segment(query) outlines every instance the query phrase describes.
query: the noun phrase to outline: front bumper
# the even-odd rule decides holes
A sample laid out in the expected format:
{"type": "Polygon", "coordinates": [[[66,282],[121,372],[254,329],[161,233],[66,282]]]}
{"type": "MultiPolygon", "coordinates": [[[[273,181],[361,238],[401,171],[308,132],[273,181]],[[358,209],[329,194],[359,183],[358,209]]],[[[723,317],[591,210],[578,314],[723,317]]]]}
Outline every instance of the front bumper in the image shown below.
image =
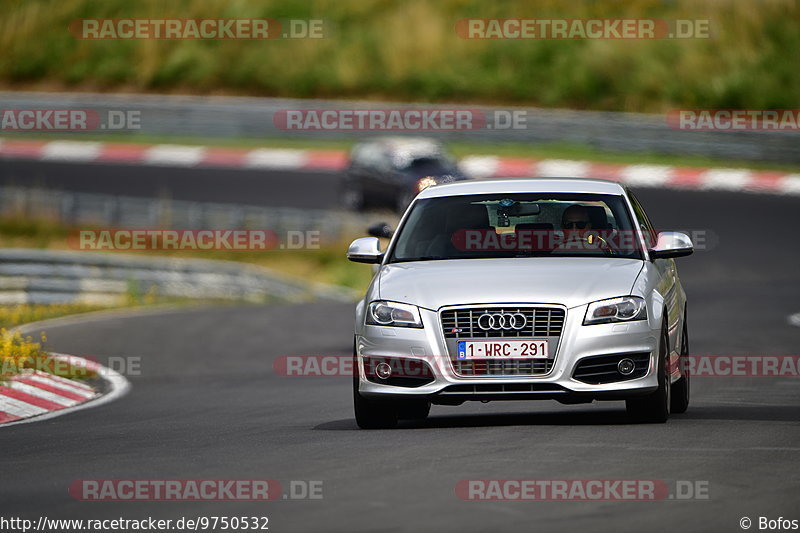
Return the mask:
{"type": "Polygon", "coordinates": [[[420,310],[424,328],[404,328],[363,325],[356,335],[356,347],[359,358],[359,390],[362,395],[376,397],[427,397],[434,403],[460,403],[467,400],[555,399],[568,403],[605,399],[617,400],[648,393],[657,389],[657,358],[660,327],[647,320],[623,323],[582,326],[586,309],[585,305],[567,310],[563,330],[555,353],[553,366],[547,374],[528,376],[461,377],[455,373],[441,327],[439,313],[424,309],[420,310]],[[649,354],[649,364],[641,377],[598,384],[585,383],[576,379],[573,375],[578,363],[587,358],[611,354],[649,354]],[[410,387],[390,385],[375,379],[366,380],[364,357],[377,357],[420,360],[425,361],[433,371],[432,381],[421,386],[410,387]]]}

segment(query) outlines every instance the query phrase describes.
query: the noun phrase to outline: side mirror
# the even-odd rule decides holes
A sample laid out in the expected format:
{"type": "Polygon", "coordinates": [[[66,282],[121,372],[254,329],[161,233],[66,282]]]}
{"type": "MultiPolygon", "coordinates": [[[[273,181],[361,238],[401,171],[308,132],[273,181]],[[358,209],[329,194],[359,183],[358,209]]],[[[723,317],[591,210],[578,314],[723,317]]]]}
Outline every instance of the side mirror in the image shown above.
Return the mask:
{"type": "Polygon", "coordinates": [[[388,239],[392,237],[393,233],[392,228],[388,224],[384,222],[380,222],[370,226],[367,230],[368,235],[373,237],[384,238],[388,239]]]}
{"type": "Polygon", "coordinates": [[[378,238],[374,237],[365,237],[354,240],[349,247],[347,254],[347,258],[354,262],[374,264],[380,263],[383,258],[383,254],[380,250],[380,242],[378,238]]]}
{"type": "Polygon", "coordinates": [[[678,232],[660,232],[658,236],[657,242],[655,246],[649,250],[651,258],[656,259],[673,258],[685,256],[689,255],[693,253],[693,245],[690,238],[686,234],[678,232]]]}

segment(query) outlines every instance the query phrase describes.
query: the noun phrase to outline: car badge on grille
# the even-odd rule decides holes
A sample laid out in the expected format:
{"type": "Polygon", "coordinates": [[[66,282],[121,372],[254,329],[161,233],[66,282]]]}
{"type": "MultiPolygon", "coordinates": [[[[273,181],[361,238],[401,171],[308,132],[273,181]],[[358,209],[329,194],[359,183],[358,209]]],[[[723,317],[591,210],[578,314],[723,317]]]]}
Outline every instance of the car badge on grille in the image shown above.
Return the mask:
{"type": "Polygon", "coordinates": [[[527,322],[525,316],[521,313],[485,313],[478,318],[478,326],[483,330],[520,330],[524,328],[527,322]]]}

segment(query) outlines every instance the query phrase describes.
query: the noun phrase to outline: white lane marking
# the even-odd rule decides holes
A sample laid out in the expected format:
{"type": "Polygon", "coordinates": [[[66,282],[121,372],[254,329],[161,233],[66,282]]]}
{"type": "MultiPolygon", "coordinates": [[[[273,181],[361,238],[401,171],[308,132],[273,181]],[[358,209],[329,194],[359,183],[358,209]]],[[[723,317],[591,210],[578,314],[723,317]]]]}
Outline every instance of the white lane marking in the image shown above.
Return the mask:
{"type": "Polygon", "coordinates": [[[658,187],[668,185],[672,178],[674,167],[661,165],[630,165],[620,169],[620,180],[627,185],[646,187],[658,187]]]}
{"type": "MultiPolygon", "coordinates": [[[[32,405],[17,399],[0,395],[0,411],[2,411],[18,417],[29,417],[43,414],[49,412],[46,409],[32,405]]],[[[1,427],[16,422],[11,422],[7,424],[0,424],[1,427]]]]}
{"type": "Polygon", "coordinates": [[[23,393],[64,406],[71,406],[77,404],[78,401],[67,398],[26,383],[20,382],[21,381],[10,380],[4,384],[4,386],[23,393]]]}
{"type": "Polygon", "coordinates": [[[201,162],[206,152],[206,147],[174,145],[155,145],[145,151],[143,159],[147,164],[177,166],[194,166],[201,162]]]}
{"type": "Polygon", "coordinates": [[[495,156],[467,156],[460,160],[459,165],[464,172],[470,176],[477,178],[481,178],[494,176],[497,170],[499,163],[499,158],[495,156]]]}
{"type": "MultiPolygon", "coordinates": [[[[0,424],[0,428],[19,424],[32,423],[53,418],[77,411],[100,406],[118,399],[128,393],[131,387],[130,382],[122,375],[112,369],[104,367],[100,367],[102,370],[98,373],[106,382],[108,388],[108,392],[95,398],[71,407],[55,411],[46,411],[42,414],[21,420],[11,422],[4,424],[0,424]]],[[[64,360],[82,359],[75,356],[66,356],[62,354],[51,354],[53,357],[64,360]]],[[[91,362],[84,360],[87,365],[91,362]]]]}
{"type": "Polygon", "coordinates": [[[308,153],[304,150],[282,149],[255,149],[247,153],[244,163],[244,167],[251,168],[293,169],[302,167],[308,160],[308,153]]]}
{"type": "Polygon", "coordinates": [[[585,161],[564,160],[552,159],[546,159],[538,163],[536,174],[540,176],[565,177],[585,177],[589,174],[590,168],[590,164],[585,161]]]}
{"type": "Polygon", "coordinates": [[[47,386],[86,398],[91,398],[95,396],[95,393],[89,391],[56,381],[47,377],[36,375],[29,375],[28,379],[37,383],[40,383],[47,386]]]}
{"type": "Polygon", "coordinates": [[[800,313],[796,313],[794,314],[789,316],[788,319],[789,324],[790,324],[794,326],[800,327],[800,313]]]}
{"type": "Polygon", "coordinates": [[[103,144],[98,142],[72,141],[53,141],[46,144],[42,150],[41,159],[46,160],[69,161],[92,161],[96,159],[100,156],[102,150],[103,144]]]}

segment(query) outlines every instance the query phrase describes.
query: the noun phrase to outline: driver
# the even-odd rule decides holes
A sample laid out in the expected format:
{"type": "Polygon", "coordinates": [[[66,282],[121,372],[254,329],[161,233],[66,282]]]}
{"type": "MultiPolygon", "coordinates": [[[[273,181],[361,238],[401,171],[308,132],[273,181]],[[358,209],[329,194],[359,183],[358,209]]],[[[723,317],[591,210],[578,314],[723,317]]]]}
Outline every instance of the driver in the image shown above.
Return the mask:
{"type": "Polygon", "coordinates": [[[579,230],[592,229],[592,225],[589,216],[588,210],[582,205],[575,204],[565,209],[562,215],[562,229],[564,229],[566,234],[575,235],[575,229],[579,230]]]}
{"type": "Polygon", "coordinates": [[[600,248],[611,251],[610,245],[601,237],[596,232],[590,231],[594,228],[589,215],[589,211],[585,206],[578,204],[573,204],[564,210],[562,214],[562,219],[561,226],[564,231],[564,241],[557,249],[588,249],[592,250],[600,248]]]}

